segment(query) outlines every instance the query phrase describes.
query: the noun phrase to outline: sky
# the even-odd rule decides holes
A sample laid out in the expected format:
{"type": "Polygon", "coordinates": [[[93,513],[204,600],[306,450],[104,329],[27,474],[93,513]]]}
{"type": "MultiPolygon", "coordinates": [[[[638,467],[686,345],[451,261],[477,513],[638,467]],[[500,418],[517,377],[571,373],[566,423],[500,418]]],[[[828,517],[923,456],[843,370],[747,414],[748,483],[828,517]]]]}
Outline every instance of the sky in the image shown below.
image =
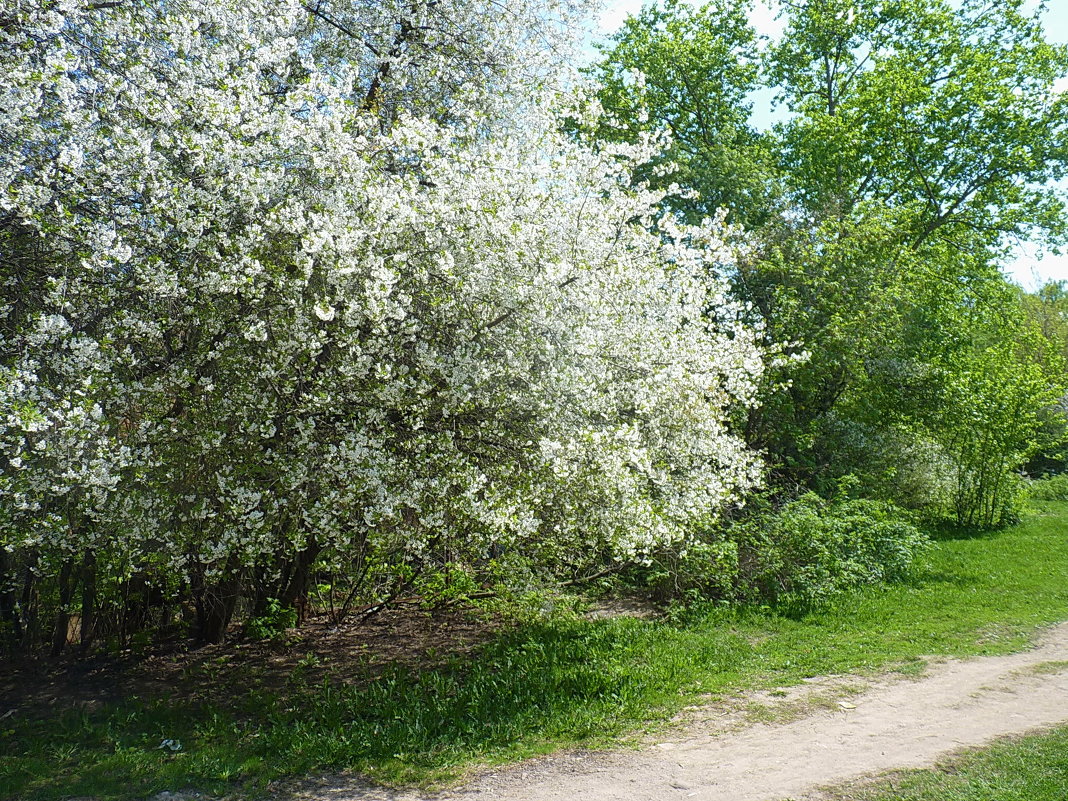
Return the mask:
{"type": "MultiPolygon", "coordinates": [[[[1014,258],[1005,265],[1006,272],[1015,281],[1029,290],[1034,290],[1050,280],[1068,280],[1068,253],[1059,255],[1045,251],[1031,242],[1016,245],[1014,258]]],[[[641,0],[607,0],[596,22],[595,37],[604,37],[616,30],[627,16],[636,12],[646,3],[641,0]]],[[[778,4],[775,0],[756,0],[751,19],[757,32],[775,39],[781,34],[783,27],[782,20],[776,19],[778,4]]],[[[1051,0],[1044,17],[1048,41],[1068,43],[1068,0],[1051,0]]],[[[759,127],[769,126],[778,117],[771,104],[772,92],[767,90],[753,97],[753,122],[759,127]]],[[[1061,91],[1068,91],[1068,80],[1063,80],[1057,88],[1061,91]]],[[[1061,187],[1068,195],[1068,182],[1062,182],[1061,187]]],[[[1037,6],[1037,0],[1033,0],[1028,4],[1031,9],[1037,6]]],[[[699,0],[689,0],[699,5],[699,0]]]]}

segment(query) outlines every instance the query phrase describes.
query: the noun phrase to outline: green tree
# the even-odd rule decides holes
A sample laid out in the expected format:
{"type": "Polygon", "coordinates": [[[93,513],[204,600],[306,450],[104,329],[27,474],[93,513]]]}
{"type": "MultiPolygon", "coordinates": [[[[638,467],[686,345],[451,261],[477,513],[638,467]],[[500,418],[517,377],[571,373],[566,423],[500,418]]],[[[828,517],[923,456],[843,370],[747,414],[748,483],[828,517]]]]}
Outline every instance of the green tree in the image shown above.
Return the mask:
{"type": "Polygon", "coordinates": [[[997,247],[1008,236],[1064,237],[1063,203],[1049,184],[1065,175],[1068,101],[1053,90],[1056,80],[1068,74],[1068,48],[1045,42],[1040,9],[1030,16],[1023,13],[1023,0],[994,3],[965,0],[957,8],[945,0],[809,0],[786,7],[788,24],[782,41],[768,52],[768,78],[793,116],[778,128],[780,161],[794,199],[812,215],[848,214],[861,202],[874,200],[908,212],[904,244],[917,249],[936,236],[963,245],[997,247]]]}
{"type": "Polygon", "coordinates": [[[694,224],[726,208],[732,221],[750,225],[766,219],[770,191],[774,188],[772,154],[765,136],[754,129],[750,121],[750,93],[760,85],[758,38],[747,18],[753,1],[713,0],[699,9],[681,0],[666,0],[664,6],[649,5],[627,20],[608,45],[601,47],[603,58],[588,71],[600,84],[599,99],[606,113],[594,136],[603,141],[636,143],[643,134],[667,135],[671,140],[661,155],[635,176],[662,190],[676,184],[690,191],[685,194],[673,193],[666,201],[670,209],[694,224]]]}
{"type": "MultiPolygon", "coordinates": [[[[1024,319],[1032,336],[1045,344],[1043,348],[1036,351],[1033,358],[1050,376],[1064,375],[1068,361],[1068,285],[1065,281],[1048,282],[1035,293],[1020,292],[1019,298],[1024,319]]],[[[1068,454],[1065,449],[1068,442],[1068,395],[1062,395],[1042,411],[1041,434],[1043,445],[1027,462],[1024,469],[1031,477],[1050,473],[1063,473],[1068,467],[1068,454]]]]}
{"type": "MultiPolygon", "coordinates": [[[[958,362],[950,366],[953,376],[944,397],[938,434],[953,463],[952,509],[959,525],[991,527],[1008,521],[1014,511],[1016,472],[1036,453],[1050,444],[1051,435],[1045,425],[1045,413],[1065,390],[1065,382],[1053,380],[1037,361],[1020,359],[1011,342],[1004,341],[958,357],[958,362]]],[[[1042,348],[1043,342],[1032,341],[1033,347],[1042,348]]]]}
{"type": "MultiPolygon", "coordinates": [[[[601,103],[618,116],[630,110],[627,135],[665,130],[694,151],[672,178],[703,199],[666,198],[665,207],[685,216],[726,202],[750,231],[741,244],[733,291],[764,321],[772,339],[795,342],[808,358],[769,372],[765,404],[749,416],[746,435],[775,462],[780,480],[820,487],[851,471],[890,495],[902,492],[903,464],[913,459],[951,459],[934,418],[956,379],[974,390],[975,359],[988,348],[1020,358],[1019,348],[987,339],[1000,320],[1014,315],[1000,299],[1006,284],[997,267],[1010,242],[1022,237],[1054,243],[1065,240],[1064,206],[1052,183],[1066,174],[1068,103],[1053,87],[1068,71],[1068,49],[1045,42],[1040,9],[1028,15],[1021,0],[993,4],[966,0],[799,0],[782,5],[787,24],[782,39],[761,54],[761,68],[753,72],[755,42],[734,8],[714,2],[694,12],[671,2],[629,20],[594,73],[606,78],[601,103]],[[753,133],[745,92],[759,88],[775,90],[787,117],[766,134],[753,133]],[[715,190],[724,169],[723,141],[736,147],[731,163],[744,164],[763,181],[761,192],[715,190]],[[689,135],[690,110],[704,106],[723,109],[698,136],[689,135]],[[645,85],[624,78],[634,70],[645,73],[645,85]],[[731,93],[718,89],[720,75],[731,77],[731,93]],[[978,315],[983,325],[959,324],[978,315]]],[[[1045,394],[1026,395],[1037,404],[1045,394]]]]}

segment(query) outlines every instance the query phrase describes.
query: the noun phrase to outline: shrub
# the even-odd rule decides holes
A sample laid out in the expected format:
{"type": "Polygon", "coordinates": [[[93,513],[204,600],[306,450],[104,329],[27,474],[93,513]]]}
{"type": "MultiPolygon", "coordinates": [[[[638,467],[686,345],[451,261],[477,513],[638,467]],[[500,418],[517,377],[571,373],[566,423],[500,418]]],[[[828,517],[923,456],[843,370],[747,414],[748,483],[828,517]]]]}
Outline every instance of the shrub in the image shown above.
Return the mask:
{"type": "Polygon", "coordinates": [[[266,611],[262,616],[250,618],[245,625],[245,631],[247,636],[254,640],[267,640],[279,638],[284,634],[286,629],[291,628],[297,625],[297,612],[294,608],[283,606],[278,599],[272,598],[268,600],[266,611]]]}
{"type": "Polygon", "coordinates": [[[930,543],[928,537],[908,520],[907,512],[888,502],[855,499],[827,500],[812,492],[785,502],[759,496],[735,518],[705,532],[699,541],[678,549],[662,552],[635,578],[661,600],[674,599],[686,602],[701,600],[770,604],[797,609],[825,604],[835,596],[861,586],[898,580],[907,574],[918,554],[930,543]]]}
{"type": "Polygon", "coordinates": [[[1035,500],[1058,501],[1068,501],[1068,474],[1058,474],[1029,482],[1027,486],[1027,493],[1028,497],[1035,500]]]}
{"type": "Polygon", "coordinates": [[[890,503],[856,499],[829,501],[809,492],[770,512],[753,514],[733,524],[727,535],[737,544],[739,562],[735,594],[741,598],[801,606],[818,605],[843,592],[867,585],[900,579],[906,575],[916,557],[929,542],[926,535],[905,519],[904,512],[890,503]]]}
{"type": "Polygon", "coordinates": [[[730,600],[734,598],[739,573],[737,544],[724,536],[725,530],[721,528],[679,549],[666,549],[657,554],[649,565],[639,569],[629,579],[647,588],[655,599],[662,601],[677,599],[692,601],[703,599],[730,600]]]}

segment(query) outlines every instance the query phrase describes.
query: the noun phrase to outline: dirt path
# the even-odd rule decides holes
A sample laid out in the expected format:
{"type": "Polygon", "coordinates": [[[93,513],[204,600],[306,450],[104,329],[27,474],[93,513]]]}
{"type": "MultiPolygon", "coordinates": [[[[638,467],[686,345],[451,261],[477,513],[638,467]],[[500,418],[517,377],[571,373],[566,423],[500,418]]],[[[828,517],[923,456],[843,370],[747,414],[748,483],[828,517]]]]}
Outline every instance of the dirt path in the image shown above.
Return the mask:
{"type": "MultiPolygon", "coordinates": [[[[785,723],[739,724],[737,715],[724,717],[709,709],[666,741],[656,743],[641,751],[605,754],[569,754],[521,764],[483,775],[467,787],[431,798],[461,801],[579,801],[658,801],[662,799],[693,799],[697,801],[776,801],[789,798],[819,798],[819,788],[898,768],[929,766],[952,751],[1003,736],[1068,722],[1068,622],[1049,630],[1036,648],[1020,654],[932,664],[920,678],[882,681],[859,688],[852,677],[815,681],[799,691],[763,695],[763,711],[772,716],[801,715],[785,723]]],[[[426,796],[326,783],[305,787],[298,797],[313,801],[422,801],[426,796]]]]}

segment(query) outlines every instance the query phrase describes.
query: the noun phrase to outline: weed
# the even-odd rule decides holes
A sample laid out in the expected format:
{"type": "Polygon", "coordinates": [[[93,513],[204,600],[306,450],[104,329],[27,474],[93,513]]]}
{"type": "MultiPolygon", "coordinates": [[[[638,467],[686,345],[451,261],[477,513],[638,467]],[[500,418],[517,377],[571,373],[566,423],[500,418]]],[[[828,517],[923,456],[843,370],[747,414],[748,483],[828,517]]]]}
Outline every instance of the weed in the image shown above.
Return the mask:
{"type": "Polygon", "coordinates": [[[297,614],[295,608],[283,606],[278,599],[270,598],[268,602],[266,612],[261,616],[252,618],[246,623],[245,630],[247,635],[254,640],[264,640],[278,638],[284,636],[286,629],[296,626],[297,614]]]}
{"type": "Polygon", "coordinates": [[[1068,661],[1047,661],[1030,666],[1026,671],[1028,674],[1037,676],[1044,675],[1053,675],[1068,671],[1068,661]]]}

